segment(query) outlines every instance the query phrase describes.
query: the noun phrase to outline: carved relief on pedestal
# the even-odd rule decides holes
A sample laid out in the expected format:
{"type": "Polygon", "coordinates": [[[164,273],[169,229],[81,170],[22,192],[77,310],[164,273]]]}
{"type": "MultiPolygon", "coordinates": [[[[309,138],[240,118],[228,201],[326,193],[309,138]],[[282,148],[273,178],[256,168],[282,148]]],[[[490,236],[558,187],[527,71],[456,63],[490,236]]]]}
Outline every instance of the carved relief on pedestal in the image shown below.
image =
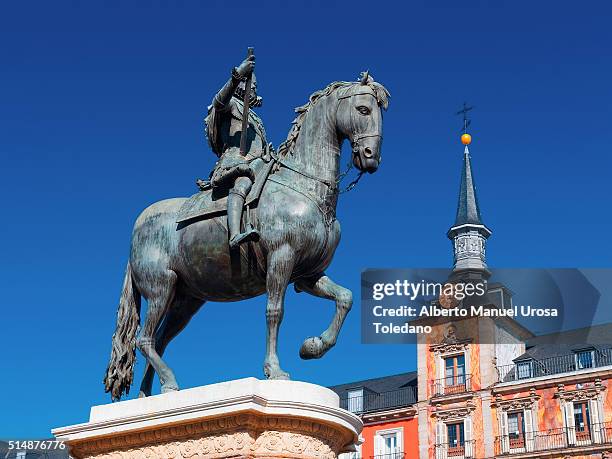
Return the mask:
{"type": "Polygon", "coordinates": [[[266,431],[261,434],[255,443],[254,448],[254,456],[265,456],[271,453],[288,457],[304,457],[325,458],[332,459],[336,458],[336,454],[329,443],[318,438],[290,432],[266,431]]]}
{"type": "Polygon", "coordinates": [[[272,417],[261,417],[253,415],[243,414],[219,419],[122,435],[107,439],[86,441],[72,445],[71,452],[75,458],[92,459],[192,459],[238,457],[268,457],[272,455],[278,457],[335,459],[343,446],[349,441],[341,431],[329,425],[294,418],[272,417]]]}

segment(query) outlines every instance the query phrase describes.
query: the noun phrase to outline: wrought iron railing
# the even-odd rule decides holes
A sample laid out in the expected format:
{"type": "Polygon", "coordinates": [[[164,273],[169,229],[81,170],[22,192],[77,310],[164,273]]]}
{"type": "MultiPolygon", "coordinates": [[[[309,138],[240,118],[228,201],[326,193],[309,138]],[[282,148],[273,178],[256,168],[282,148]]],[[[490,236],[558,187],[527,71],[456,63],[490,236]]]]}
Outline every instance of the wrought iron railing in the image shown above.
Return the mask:
{"type": "Polygon", "coordinates": [[[466,441],[460,441],[449,443],[435,444],[434,447],[435,453],[434,457],[437,459],[470,459],[474,458],[475,448],[475,440],[470,440],[466,441]]]}
{"type": "Polygon", "coordinates": [[[575,371],[612,365],[612,348],[592,350],[592,356],[587,359],[581,358],[579,354],[574,354],[552,357],[539,360],[524,360],[511,365],[497,366],[499,382],[504,382],[517,381],[539,377],[575,371]]]}
{"type": "Polygon", "coordinates": [[[451,376],[432,381],[432,396],[452,395],[465,393],[471,391],[471,374],[461,375],[451,376]]]}
{"type": "Polygon", "coordinates": [[[607,445],[612,444],[612,422],[594,424],[581,428],[572,427],[552,429],[541,431],[519,433],[495,437],[495,456],[529,453],[586,446],[607,445]]]}
{"type": "Polygon", "coordinates": [[[405,457],[405,452],[401,452],[397,451],[399,452],[393,452],[385,454],[373,455],[375,456],[370,456],[371,459],[404,459],[405,457]]]}
{"type": "Polygon", "coordinates": [[[359,414],[410,406],[416,403],[417,399],[417,394],[416,387],[411,386],[401,389],[378,393],[364,391],[362,395],[341,398],[340,403],[340,407],[352,412],[359,414]]]}

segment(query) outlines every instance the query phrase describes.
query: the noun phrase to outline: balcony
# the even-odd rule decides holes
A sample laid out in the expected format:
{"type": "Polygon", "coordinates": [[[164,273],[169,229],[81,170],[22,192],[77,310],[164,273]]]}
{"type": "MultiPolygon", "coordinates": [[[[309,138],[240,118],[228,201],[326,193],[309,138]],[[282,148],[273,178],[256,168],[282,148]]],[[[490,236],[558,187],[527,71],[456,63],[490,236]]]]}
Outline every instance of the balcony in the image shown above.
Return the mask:
{"type": "Polygon", "coordinates": [[[403,452],[391,452],[393,453],[382,454],[371,456],[369,457],[372,459],[404,459],[405,457],[405,453],[403,452]]]}
{"type": "Polygon", "coordinates": [[[496,437],[495,442],[495,455],[500,456],[536,453],[544,451],[580,448],[595,448],[598,446],[609,446],[612,442],[612,422],[594,424],[581,429],[573,427],[569,428],[563,428],[501,436],[496,437]]]}
{"type": "Polygon", "coordinates": [[[416,388],[412,386],[392,391],[378,393],[372,392],[365,392],[361,395],[350,397],[345,397],[340,399],[340,407],[357,414],[362,414],[410,406],[416,403],[417,399],[417,393],[416,388]]]}
{"type": "Polygon", "coordinates": [[[524,360],[511,365],[499,366],[497,368],[499,382],[512,382],[552,375],[585,370],[612,365],[612,348],[605,348],[607,349],[587,351],[587,353],[565,355],[538,360],[524,360]]]}
{"type": "Polygon", "coordinates": [[[432,388],[432,397],[454,395],[466,393],[471,391],[471,374],[463,375],[451,376],[433,381],[431,386],[432,388]]]}
{"type": "Polygon", "coordinates": [[[470,440],[457,443],[451,443],[437,444],[434,446],[435,452],[435,459],[470,459],[474,458],[475,440],[470,440]]]}

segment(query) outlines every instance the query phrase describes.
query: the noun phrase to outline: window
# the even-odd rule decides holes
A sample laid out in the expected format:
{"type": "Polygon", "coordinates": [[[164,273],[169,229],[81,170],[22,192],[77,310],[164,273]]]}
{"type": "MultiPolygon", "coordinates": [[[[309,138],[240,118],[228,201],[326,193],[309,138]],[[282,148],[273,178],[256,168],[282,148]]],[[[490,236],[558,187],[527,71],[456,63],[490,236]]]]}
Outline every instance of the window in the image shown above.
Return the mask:
{"type": "Polygon", "coordinates": [[[394,457],[399,451],[397,434],[393,433],[383,435],[384,455],[390,457],[394,457]]]}
{"type": "Polygon", "coordinates": [[[448,453],[447,453],[448,457],[459,456],[463,456],[464,452],[465,438],[464,425],[463,421],[458,423],[453,423],[447,424],[448,453]]]}
{"type": "Polygon", "coordinates": [[[576,365],[577,369],[593,368],[594,364],[594,350],[582,350],[584,351],[579,351],[575,353],[576,365]]]}
{"type": "Polygon", "coordinates": [[[517,365],[517,373],[518,379],[525,379],[533,377],[533,362],[531,361],[524,361],[522,362],[518,362],[517,365]]]}
{"type": "Polygon", "coordinates": [[[508,421],[508,433],[510,448],[520,448],[524,447],[524,434],[525,430],[524,419],[524,412],[514,412],[512,413],[508,413],[507,417],[508,421]]]}
{"type": "Polygon", "coordinates": [[[578,403],[574,403],[574,423],[576,431],[576,440],[590,440],[590,426],[591,422],[588,402],[580,402],[578,403]]]}
{"type": "Polygon", "coordinates": [[[465,389],[465,356],[463,354],[445,358],[445,386],[447,389],[446,393],[452,393],[453,390],[459,392],[465,389]]]}
{"type": "Polygon", "coordinates": [[[357,389],[349,390],[347,396],[347,402],[348,400],[347,407],[348,411],[355,413],[363,412],[363,388],[357,389]]]}
{"type": "Polygon", "coordinates": [[[393,430],[377,431],[375,438],[375,447],[374,449],[375,459],[403,459],[403,439],[402,441],[403,436],[402,429],[391,429],[393,430]]]}

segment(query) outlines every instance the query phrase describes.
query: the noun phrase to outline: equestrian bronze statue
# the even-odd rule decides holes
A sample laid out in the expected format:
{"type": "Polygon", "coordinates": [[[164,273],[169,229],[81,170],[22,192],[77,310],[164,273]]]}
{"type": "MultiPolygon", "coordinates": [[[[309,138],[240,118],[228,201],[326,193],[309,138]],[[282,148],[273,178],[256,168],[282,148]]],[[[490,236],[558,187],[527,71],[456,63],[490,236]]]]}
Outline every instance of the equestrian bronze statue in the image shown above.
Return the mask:
{"type": "MultiPolygon", "coordinates": [[[[211,147],[221,157],[211,177],[212,184],[190,198],[167,199],[150,205],[136,220],[117,317],[117,327],[112,340],[112,350],[104,381],[106,391],[116,400],[129,391],[132,382],[136,346],[147,359],[139,396],[150,396],[154,374],[159,376],[162,393],[178,390],[177,379],[162,358],[166,346],[185,326],[206,301],[228,302],[251,298],[267,293],[267,340],[263,372],[268,379],[288,379],[289,375],[281,369],[277,353],[278,331],[283,317],[285,291],[292,282],[296,290],[335,301],[335,314],[328,328],[318,336],[306,338],[299,352],[303,359],[320,358],[333,346],[352,303],[352,293],[325,275],[340,239],[340,225],[335,216],[339,190],[340,154],[343,141],[348,138],[352,147],[352,164],[362,173],[374,173],[379,167],[382,136],[382,110],[388,108],[388,91],[365,72],[357,82],[335,82],[312,94],[306,104],[296,109],[297,114],[287,138],[276,152],[267,144],[262,124],[239,99],[244,93],[239,87],[253,71],[254,56],[236,69],[231,79],[215,98],[207,119],[207,130],[211,147]],[[245,111],[248,121],[245,155],[237,147],[245,111]],[[146,319],[138,337],[141,297],[149,302],[146,319]],[[239,169],[223,178],[234,166],[239,169]]],[[[254,91],[248,105],[256,108],[258,99],[254,91]]]]}

